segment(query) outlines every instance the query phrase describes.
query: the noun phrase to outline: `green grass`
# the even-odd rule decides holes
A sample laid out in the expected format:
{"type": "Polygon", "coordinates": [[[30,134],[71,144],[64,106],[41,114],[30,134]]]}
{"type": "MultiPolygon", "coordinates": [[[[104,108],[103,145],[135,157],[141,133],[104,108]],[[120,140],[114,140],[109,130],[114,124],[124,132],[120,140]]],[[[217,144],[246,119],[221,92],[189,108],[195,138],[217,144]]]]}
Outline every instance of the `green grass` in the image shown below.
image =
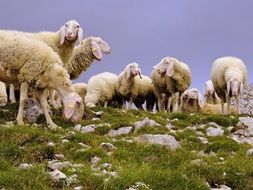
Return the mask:
{"type": "Polygon", "coordinates": [[[96,124],[105,124],[96,128],[94,133],[83,134],[74,130],[75,124],[64,121],[60,111],[54,112],[53,120],[62,128],[56,131],[47,129],[44,117],[39,118],[39,127],[29,126],[31,125],[4,127],[5,122],[15,120],[18,105],[7,105],[4,109],[0,108],[0,186],[9,189],[72,189],[77,186],[82,186],[86,190],[113,190],[126,189],[132,186],[137,182],[143,182],[154,190],[165,190],[170,189],[181,190],[201,190],[209,189],[206,182],[212,186],[224,184],[234,189],[241,190],[248,190],[253,189],[253,159],[245,155],[250,146],[246,144],[239,144],[230,138],[228,130],[223,137],[207,137],[205,129],[200,129],[208,140],[210,144],[202,144],[196,133],[186,127],[214,122],[226,129],[226,127],[235,125],[238,121],[238,116],[233,117],[220,115],[189,114],[175,113],[151,113],[135,110],[124,111],[117,109],[99,107],[85,110],[84,119],[79,123],[83,125],[96,124]],[[81,168],[66,168],[62,170],[67,176],[77,174],[77,180],[68,186],[65,181],[53,182],[49,174],[50,170],[47,166],[48,161],[55,158],[55,154],[64,154],[64,161],[69,161],[73,164],[82,164],[81,168]],[[126,142],[122,138],[130,140],[142,134],[169,134],[174,136],[182,147],[173,151],[165,147],[156,145],[140,144],[133,142],[126,142]],[[106,136],[110,129],[116,129],[126,126],[131,126],[137,121],[144,119],[147,116],[163,126],[155,127],[146,126],[127,135],[111,138],[106,136]],[[93,156],[101,157],[101,161],[97,164],[109,163],[113,165],[110,170],[118,173],[117,177],[99,176],[91,169],[90,162],[93,156]],[[112,143],[116,148],[111,155],[98,146],[103,142],[112,143]],[[22,163],[31,163],[34,167],[24,170],[17,168],[22,163]],[[174,126],[175,134],[165,127],[170,120],[174,126]],[[96,111],[104,111],[99,120],[93,120],[96,111]],[[90,149],[80,150],[84,148],[78,143],[83,143],[91,147],[90,149]],[[203,151],[207,156],[201,156],[198,151],[203,151]],[[61,140],[66,138],[69,142],[63,144],[61,140]],[[47,142],[53,142],[55,146],[48,146],[47,142]],[[208,155],[212,152],[216,155],[208,155]]]}

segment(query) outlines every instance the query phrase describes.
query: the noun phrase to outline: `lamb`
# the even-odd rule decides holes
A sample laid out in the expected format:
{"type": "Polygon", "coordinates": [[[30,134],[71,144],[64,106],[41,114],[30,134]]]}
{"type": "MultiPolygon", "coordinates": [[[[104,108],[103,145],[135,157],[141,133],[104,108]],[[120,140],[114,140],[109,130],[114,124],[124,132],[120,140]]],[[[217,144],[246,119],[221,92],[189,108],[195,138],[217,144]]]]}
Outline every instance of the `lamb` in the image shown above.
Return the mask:
{"type": "Polygon", "coordinates": [[[138,64],[134,62],[133,63],[129,63],[125,68],[123,72],[120,73],[117,80],[115,84],[116,91],[118,95],[119,95],[123,102],[122,108],[125,109],[126,109],[126,101],[129,101],[129,108],[130,110],[133,106],[134,101],[138,96],[138,94],[143,93],[140,91],[139,93],[139,88],[141,91],[141,86],[136,84],[136,83],[140,83],[134,78],[138,75],[142,80],[141,71],[138,64]]]}
{"type": "Polygon", "coordinates": [[[207,80],[209,81],[206,81],[205,86],[205,93],[204,95],[205,99],[205,103],[212,104],[216,104],[220,103],[220,100],[216,92],[215,92],[213,84],[211,80],[207,80]]]}
{"type": "Polygon", "coordinates": [[[103,103],[105,108],[106,106],[107,108],[108,103],[113,100],[116,96],[115,83],[118,77],[115,74],[107,72],[105,72],[94,76],[90,78],[88,82],[87,91],[84,101],[85,106],[90,107],[94,107],[98,104],[102,105],[103,103]]]}
{"type": "Polygon", "coordinates": [[[57,126],[52,120],[48,112],[47,97],[45,91],[46,88],[52,88],[58,91],[59,94],[63,100],[64,106],[64,114],[65,118],[75,122],[79,121],[82,117],[83,113],[82,99],[75,92],[66,69],[62,66],[62,62],[58,54],[52,50],[49,46],[39,40],[28,38],[24,36],[6,31],[0,31],[0,81],[7,83],[20,84],[20,100],[18,114],[16,118],[18,125],[23,125],[23,113],[25,101],[27,97],[28,86],[36,88],[42,108],[46,118],[47,124],[52,128],[56,128],[57,126]]]}
{"type": "Polygon", "coordinates": [[[73,57],[71,60],[70,64],[68,66],[68,73],[70,74],[70,78],[72,79],[76,79],[80,76],[82,72],[86,71],[89,66],[91,65],[94,60],[96,60],[100,61],[103,57],[103,53],[105,54],[109,54],[111,53],[111,49],[107,42],[102,39],[103,38],[97,37],[87,37],[81,42],[79,46],[75,47],[73,57]]]}
{"type": "Polygon", "coordinates": [[[7,95],[6,88],[6,84],[0,81],[0,106],[5,106],[7,102],[7,95]]]}
{"type": "MultiPolygon", "coordinates": [[[[191,72],[189,68],[185,63],[181,62],[175,58],[165,57],[153,68],[151,75],[151,77],[154,87],[154,92],[158,102],[158,110],[160,111],[164,111],[165,109],[165,104],[168,100],[169,97],[173,94],[179,92],[179,102],[180,100],[181,94],[190,86],[191,82],[191,72]]],[[[180,102],[179,105],[181,106],[180,102]]]]}
{"type": "Polygon", "coordinates": [[[224,103],[227,102],[227,112],[229,115],[230,111],[231,97],[235,97],[237,105],[236,109],[238,114],[240,113],[239,106],[239,101],[243,88],[244,84],[245,86],[247,82],[247,69],[245,65],[241,59],[234,57],[222,57],[215,60],[212,66],[211,73],[211,77],[214,87],[215,90],[217,94],[221,100],[221,106],[223,115],[224,113],[224,103]]]}

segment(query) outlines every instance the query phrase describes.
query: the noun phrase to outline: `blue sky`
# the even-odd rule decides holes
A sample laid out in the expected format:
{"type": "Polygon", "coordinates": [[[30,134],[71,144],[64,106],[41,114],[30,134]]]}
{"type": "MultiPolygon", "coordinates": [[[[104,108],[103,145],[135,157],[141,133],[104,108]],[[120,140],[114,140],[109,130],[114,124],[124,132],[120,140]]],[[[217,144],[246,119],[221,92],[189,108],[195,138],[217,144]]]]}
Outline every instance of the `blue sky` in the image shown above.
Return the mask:
{"type": "Polygon", "coordinates": [[[252,83],[253,78],[251,73],[253,73],[253,24],[252,20],[253,16],[253,1],[249,0],[239,1],[235,0],[146,0],[53,0],[33,1],[35,0],[1,0],[0,3],[0,28],[34,32],[46,30],[49,31],[57,31],[67,20],[74,19],[80,23],[84,30],[84,36],[99,36],[106,40],[112,49],[112,53],[99,62],[95,61],[91,66],[76,82],[87,82],[90,77],[96,74],[107,71],[117,74],[123,70],[126,64],[133,62],[139,63],[143,73],[149,76],[153,66],[159,62],[163,57],[168,56],[175,57],[189,65],[192,73],[192,82],[191,87],[197,87],[202,93],[205,81],[210,79],[210,71],[212,63],[216,58],[229,55],[241,58],[245,63],[248,69],[248,82],[252,83]]]}

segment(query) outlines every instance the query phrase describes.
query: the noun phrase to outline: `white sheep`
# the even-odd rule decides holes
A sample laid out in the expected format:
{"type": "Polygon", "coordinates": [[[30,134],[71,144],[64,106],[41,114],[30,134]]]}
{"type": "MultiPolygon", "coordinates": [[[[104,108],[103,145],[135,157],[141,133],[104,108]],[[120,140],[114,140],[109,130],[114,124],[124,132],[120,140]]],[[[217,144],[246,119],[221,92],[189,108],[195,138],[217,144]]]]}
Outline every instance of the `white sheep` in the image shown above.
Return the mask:
{"type": "Polygon", "coordinates": [[[83,114],[82,101],[79,95],[76,94],[73,87],[66,69],[62,66],[62,62],[58,54],[51,49],[48,45],[38,40],[25,37],[21,35],[0,30],[0,81],[7,83],[20,84],[20,100],[17,118],[17,123],[20,125],[24,124],[23,119],[24,104],[27,97],[28,86],[31,86],[37,90],[40,102],[44,112],[48,126],[53,128],[57,127],[55,123],[52,120],[48,112],[47,96],[44,90],[47,88],[52,88],[58,91],[59,94],[63,100],[64,106],[64,115],[66,119],[70,119],[75,122],[80,120],[83,114]]]}
{"type": "MultiPolygon", "coordinates": [[[[154,66],[151,74],[151,78],[154,86],[154,92],[156,96],[158,103],[158,107],[159,111],[164,111],[165,109],[165,104],[168,100],[169,97],[173,94],[179,92],[179,102],[180,100],[181,94],[190,86],[191,82],[191,72],[189,68],[185,63],[181,62],[175,58],[165,57],[155,66],[154,66]]],[[[180,103],[179,104],[181,107],[180,103]]]]}
{"type": "Polygon", "coordinates": [[[0,106],[5,106],[7,102],[7,95],[6,88],[6,84],[0,81],[0,106]]]}
{"type": "Polygon", "coordinates": [[[88,80],[87,92],[85,98],[84,97],[84,102],[85,106],[90,107],[94,107],[99,104],[102,105],[104,104],[104,107],[107,107],[108,103],[116,96],[115,85],[115,83],[117,79],[117,75],[108,72],[104,72],[104,73],[99,74],[92,77],[88,80]]]}
{"type": "Polygon", "coordinates": [[[115,86],[117,94],[121,97],[123,101],[123,105],[122,108],[125,109],[126,109],[126,101],[129,101],[129,108],[131,109],[133,106],[134,101],[137,97],[139,92],[138,91],[139,85],[136,85],[135,82],[135,78],[138,74],[141,79],[141,72],[140,68],[138,64],[134,62],[129,64],[125,67],[124,71],[120,73],[116,82],[115,86]]]}
{"type": "Polygon", "coordinates": [[[243,89],[243,86],[246,85],[247,79],[247,70],[245,65],[241,59],[234,57],[223,57],[215,60],[212,66],[211,73],[211,77],[215,90],[217,94],[221,100],[221,106],[223,115],[224,113],[224,103],[227,102],[227,111],[228,115],[230,112],[230,108],[231,98],[235,97],[237,104],[237,113],[240,113],[239,106],[239,99],[243,89]]]}
{"type": "Polygon", "coordinates": [[[70,78],[73,79],[77,79],[81,74],[83,72],[87,70],[94,60],[100,61],[103,57],[103,53],[105,54],[109,54],[111,53],[111,49],[107,42],[102,39],[103,38],[97,37],[87,37],[76,47],[75,47],[73,56],[69,65],[68,66],[68,73],[70,74],[70,78]]]}
{"type": "Polygon", "coordinates": [[[213,84],[211,80],[207,80],[209,81],[206,81],[204,88],[205,92],[204,95],[205,101],[204,99],[205,103],[212,104],[219,104],[220,102],[220,100],[216,92],[215,92],[213,84]]]}

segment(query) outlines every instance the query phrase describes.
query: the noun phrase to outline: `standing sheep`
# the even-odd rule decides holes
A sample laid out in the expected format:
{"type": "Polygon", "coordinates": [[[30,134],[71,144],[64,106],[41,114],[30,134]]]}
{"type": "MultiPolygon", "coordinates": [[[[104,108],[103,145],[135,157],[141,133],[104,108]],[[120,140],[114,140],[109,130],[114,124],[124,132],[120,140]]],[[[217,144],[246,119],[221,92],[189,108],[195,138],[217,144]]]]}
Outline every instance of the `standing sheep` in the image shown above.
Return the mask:
{"type": "Polygon", "coordinates": [[[138,96],[139,91],[138,93],[139,88],[137,84],[136,86],[135,78],[138,74],[141,79],[141,71],[138,64],[134,62],[129,64],[125,67],[124,71],[120,73],[116,82],[115,86],[117,94],[120,96],[123,101],[123,105],[122,108],[125,109],[126,109],[126,101],[129,101],[129,108],[131,109],[133,105],[134,101],[138,96]]]}
{"type": "Polygon", "coordinates": [[[94,107],[98,104],[103,105],[104,103],[104,107],[107,107],[108,103],[112,100],[113,100],[116,95],[115,84],[115,83],[117,79],[117,75],[107,72],[105,72],[94,76],[90,78],[88,82],[87,91],[84,101],[85,106],[90,107],[94,107]]]}
{"type": "Polygon", "coordinates": [[[211,73],[211,77],[214,87],[215,90],[217,94],[221,100],[221,106],[223,115],[224,113],[224,103],[227,102],[227,111],[228,115],[230,113],[230,109],[231,97],[235,97],[237,105],[237,111],[238,115],[240,113],[239,106],[239,99],[243,89],[243,86],[246,85],[247,79],[247,70],[245,65],[241,59],[234,57],[224,57],[216,59],[212,66],[211,73]]]}
{"type": "Polygon", "coordinates": [[[205,99],[205,103],[212,104],[216,104],[220,103],[220,100],[216,92],[215,92],[213,84],[211,80],[209,80],[207,81],[206,82],[204,87],[205,91],[204,97],[205,99]]]}
{"type": "Polygon", "coordinates": [[[6,84],[0,81],[0,106],[5,106],[7,102],[7,95],[6,88],[6,84]]]}
{"type": "Polygon", "coordinates": [[[180,101],[181,94],[190,86],[191,82],[191,73],[189,67],[185,63],[181,62],[174,58],[166,57],[165,57],[155,66],[154,67],[151,74],[151,78],[154,86],[154,92],[156,96],[158,103],[158,107],[159,111],[164,111],[165,109],[165,104],[168,100],[170,96],[175,93],[179,92],[179,99],[180,101]]]}
{"type": "Polygon", "coordinates": [[[52,128],[58,127],[52,120],[49,114],[46,93],[44,92],[46,88],[52,88],[58,91],[59,94],[63,100],[64,106],[64,115],[66,119],[70,119],[75,122],[80,120],[83,114],[82,101],[79,95],[75,93],[67,71],[63,68],[62,63],[60,58],[51,48],[41,41],[29,38],[16,34],[11,34],[7,31],[0,31],[0,81],[7,83],[20,84],[20,100],[17,118],[17,123],[20,125],[24,124],[23,119],[23,114],[24,106],[27,95],[28,87],[31,86],[37,90],[40,102],[44,112],[48,126],[52,128]]]}

